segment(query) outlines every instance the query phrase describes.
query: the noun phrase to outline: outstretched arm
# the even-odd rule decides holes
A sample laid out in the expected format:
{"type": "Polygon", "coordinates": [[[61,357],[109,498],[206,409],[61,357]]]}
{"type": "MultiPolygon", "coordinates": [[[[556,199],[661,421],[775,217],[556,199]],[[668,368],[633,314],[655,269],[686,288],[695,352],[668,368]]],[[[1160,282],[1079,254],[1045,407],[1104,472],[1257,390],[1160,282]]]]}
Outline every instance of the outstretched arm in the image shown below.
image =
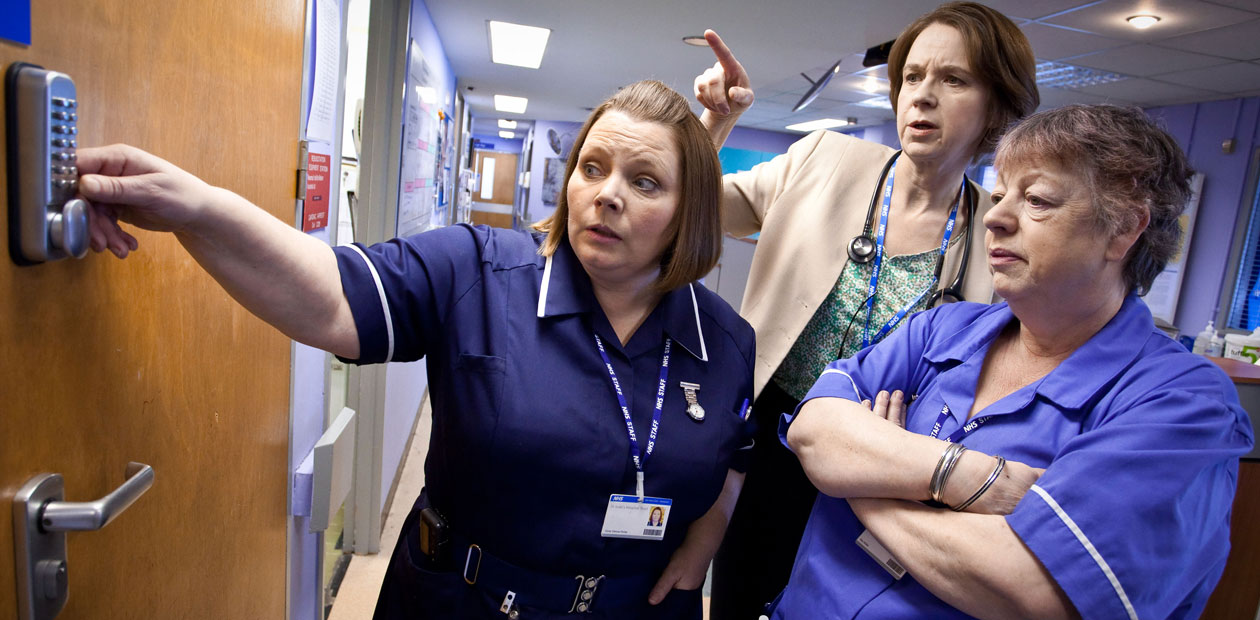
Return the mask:
{"type": "Polygon", "coordinates": [[[335,255],[326,244],[291,227],[234,193],[210,185],[166,161],[141,150],[123,144],[106,147],[79,149],[80,191],[89,202],[91,247],[98,252],[108,249],[121,259],[139,247],[135,239],[118,225],[119,220],[147,230],[173,232],[190,254],[229,294],[251,312],[295,340],[351,359],[359,357],[358,335],[341,283],[335,255]]]}

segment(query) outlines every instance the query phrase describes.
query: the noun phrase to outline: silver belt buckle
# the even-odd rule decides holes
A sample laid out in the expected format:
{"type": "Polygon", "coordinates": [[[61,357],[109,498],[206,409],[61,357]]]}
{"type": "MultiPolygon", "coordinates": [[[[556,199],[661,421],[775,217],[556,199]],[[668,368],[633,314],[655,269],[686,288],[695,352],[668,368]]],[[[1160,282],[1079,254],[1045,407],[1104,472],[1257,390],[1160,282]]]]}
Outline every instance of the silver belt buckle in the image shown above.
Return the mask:
{"type": "Polygon", "coordinates": [[[465,565],[463,569],[463,577],[467,584],[471,585],[475,585],[479,574],[479,570],[482,557],[482,552],[480,547],[474,543],[468,546],[465,565]],[[473,575],[470,580],[468,576],[470,566],[473,568],[473,575]],[[474,550],[476,553],[476,560],[474,565],[473,558],[474,550]]]}
{"type": "Polygon", "coordinates": [[[599,586],[605,578],[603,574],[597,577],[586,577],[578,574],[575,578],[578,585],[574,600],[568,613],[591,613],[593,605],[593,600],[599,586]]]}

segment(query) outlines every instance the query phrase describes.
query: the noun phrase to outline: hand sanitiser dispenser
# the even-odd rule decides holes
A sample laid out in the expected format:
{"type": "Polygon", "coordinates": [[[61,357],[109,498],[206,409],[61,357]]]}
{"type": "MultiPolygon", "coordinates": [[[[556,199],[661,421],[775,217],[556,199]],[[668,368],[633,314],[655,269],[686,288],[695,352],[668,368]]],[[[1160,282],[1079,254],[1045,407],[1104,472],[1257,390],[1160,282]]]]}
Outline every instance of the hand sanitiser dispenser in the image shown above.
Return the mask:
{"type": "Polygon", "coordinates": [[[6,70],[5,99],[7,134],[7,171],[10,256],[18,265],[31,265],[70,257],[83,258],[88,248],[88,224],[87,203],[74,197],[77,189],[78,100],[74,83],[69,76],[26,63],[14,63],[6,70]]]}

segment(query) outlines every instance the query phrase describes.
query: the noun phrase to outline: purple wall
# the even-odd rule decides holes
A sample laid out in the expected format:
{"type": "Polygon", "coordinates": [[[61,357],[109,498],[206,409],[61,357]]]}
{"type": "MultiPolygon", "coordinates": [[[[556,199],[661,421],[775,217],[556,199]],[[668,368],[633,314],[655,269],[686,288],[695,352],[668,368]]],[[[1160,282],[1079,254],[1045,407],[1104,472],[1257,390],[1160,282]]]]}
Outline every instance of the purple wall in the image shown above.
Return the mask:
{"type": "Polygon", "coordinates": [[[866,127],[849,132],[844,132],[858,138],[877,143],[894,148],[900,148],[899,139],[897,135],[895,120],[890,120],[883,124],[879,125],[866,127]]]}
{"type": "Polygon", "coordinates": [[[545,180],[546,160],[550,158],[566,157],[583,123],[558,121],[536,121],[533,130],[534,145],[530,164],[530,188],[528,197],[527,216],[531,223],[547,218],[554,212],[555,206],[544,204],[543,197],[545,180]],[[561,149],[559,153],[552,148],[549,134],[553,130],[561,149]]]}
{"type": "Polygon", "coordinates": [[[778,154],[785,153],[789,146],[807,134],[786,133],[741,127],[735,127],[727,139],[723,146],[730,148],[750,150],[774,153],[778,154]]]}
{"type": "Polygon", "coordinates": [[[1215,319],[1217,308],[1229,305],[1232,283],[1222,281],[1228,270],[1228,262],[1237,225],[1243,214],[1246,177],[1252,154],[1260,144],[1260,97],[1253,97],[1148,109],[1148,114],[1160,121],[1186,151],[1194,168],[1205,175],[1202,193],[1177,309],[1176,324],[1183,334],[1194,334],[1201,330],[1209,319],[1215,319]],[[1222,142],[1230,138],[1237,140],[1231,154],[1222,153],[1222,142]]]}

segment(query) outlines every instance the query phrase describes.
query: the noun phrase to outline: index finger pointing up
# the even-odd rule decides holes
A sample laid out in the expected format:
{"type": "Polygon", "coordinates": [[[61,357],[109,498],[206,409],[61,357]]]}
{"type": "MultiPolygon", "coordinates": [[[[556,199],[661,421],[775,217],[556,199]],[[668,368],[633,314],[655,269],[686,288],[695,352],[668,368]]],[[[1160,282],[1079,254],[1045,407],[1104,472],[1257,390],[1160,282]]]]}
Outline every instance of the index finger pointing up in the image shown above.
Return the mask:
{"type": "Polygon", "coordinates": [[[704,34],[706,40],[721,65],[726,75],[732,77],[744,75],[744,70],[731,51],[715,31],[708,29],[704,34]]]}

